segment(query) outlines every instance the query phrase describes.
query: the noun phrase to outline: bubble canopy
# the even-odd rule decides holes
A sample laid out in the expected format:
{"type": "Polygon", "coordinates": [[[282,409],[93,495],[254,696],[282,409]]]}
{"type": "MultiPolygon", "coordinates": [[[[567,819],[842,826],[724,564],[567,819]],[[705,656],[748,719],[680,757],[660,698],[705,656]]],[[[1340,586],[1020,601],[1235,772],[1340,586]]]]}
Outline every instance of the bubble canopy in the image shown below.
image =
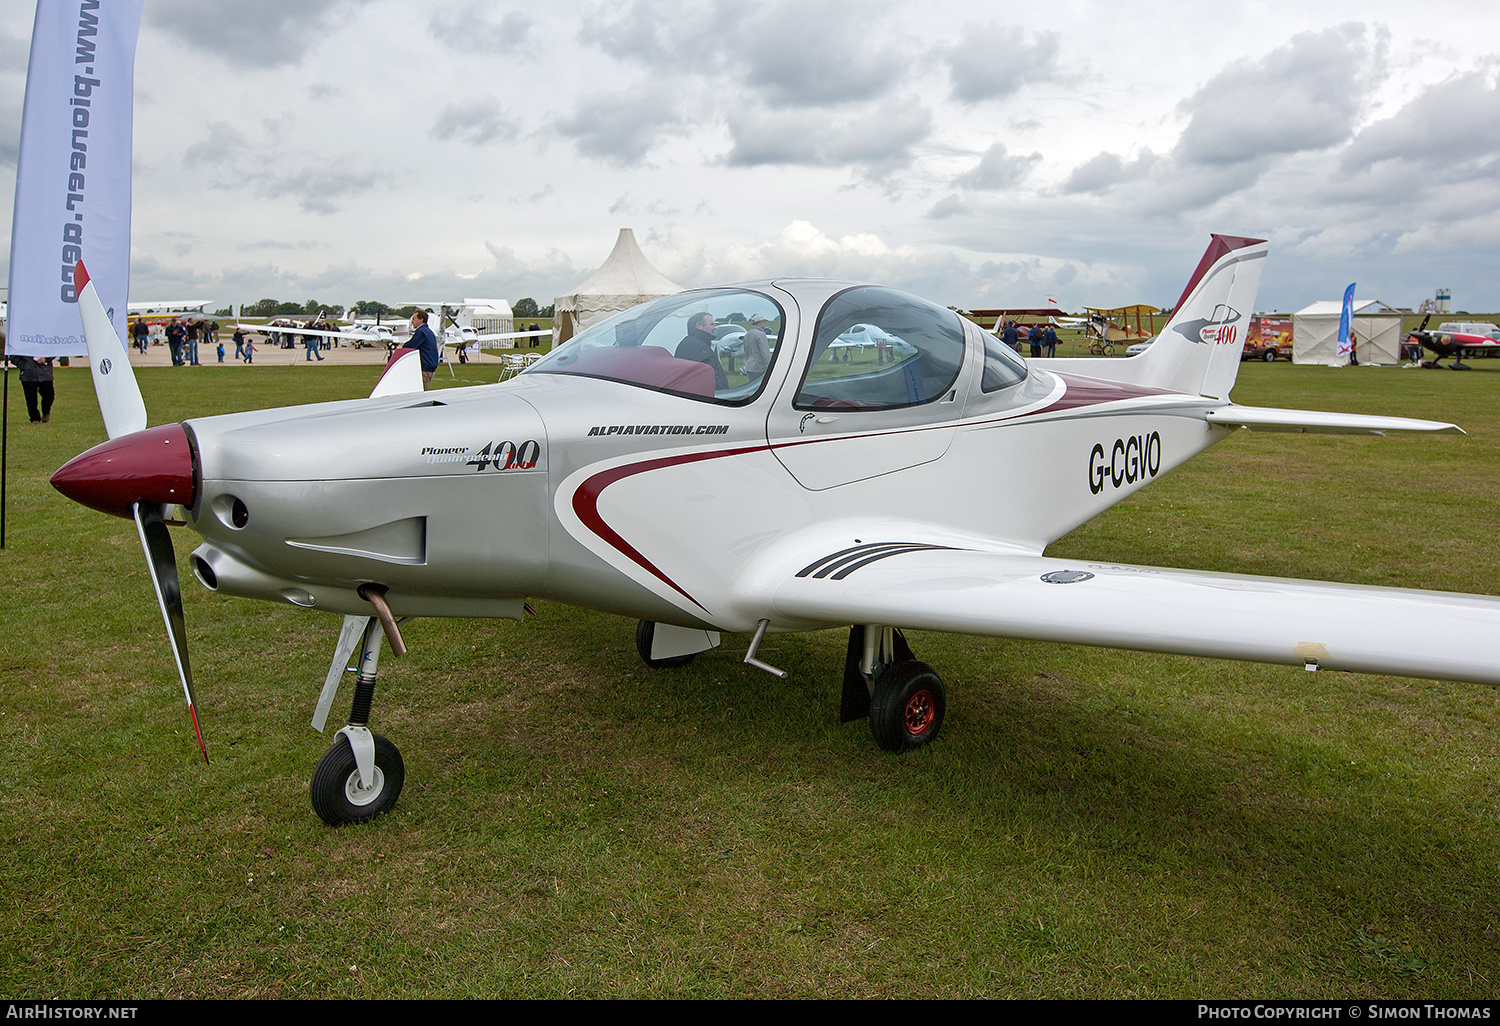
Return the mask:
{"type": "Polygon", "coordinates": [[[759,395],[781,349],[782,308],[774,299],[760,292],[738,288],[694,290],[655,300],[615,315],[587,329],[531,367],[527,374],[575,374],[615,381],[725,405],[742,405],[759,395]],[[762,367],[752,356],[759,337],[747,338],[761,316],[769,358],[762,367]]]}

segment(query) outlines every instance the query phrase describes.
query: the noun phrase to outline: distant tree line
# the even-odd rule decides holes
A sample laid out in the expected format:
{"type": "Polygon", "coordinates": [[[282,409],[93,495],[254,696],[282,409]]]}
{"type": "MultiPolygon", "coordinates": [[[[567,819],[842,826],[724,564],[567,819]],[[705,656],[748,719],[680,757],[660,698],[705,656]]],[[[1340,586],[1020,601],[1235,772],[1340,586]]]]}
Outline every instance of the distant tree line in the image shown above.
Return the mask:
{"type": "Polygon", "coordinates": [[[247,304],[241,307],[241,314],[245,316],[264,317],[317,314],[320,310],[334,310],[339,309],[312,299],[302,303],[281,301],[271,298],[264,298],[252,304],[247,304]]]}
{"type": "Polygon", "coordinates": [[[555,316],[555,304],[550,304],[545,307],[539,307],[536,301],[530,297],[523,297],[510,306],[514,316],[523,318],[532,317],[551,318],[555,316]]]}
{"type": "MultiPolygon", "coordinates": [[[[240,307],[240,315],[250,317],[268,317],[315,314],[322,311],[338,314],[346,311],[351,316],[406,319],[410,317],[416,306],[393,307],[379,301],[367,300],[358,301],[350,307],[344,308],[311,300],[301,303],[266,298],[240,307]]],[[[554,316],[555,303],[541,308],[533,298],[525,297],[512,304],[513,315],[523,318],[550,318],[554,316]]],[[[216,316],[233,316],[232,308],[227,307],[216,311],[216,316]]]]}

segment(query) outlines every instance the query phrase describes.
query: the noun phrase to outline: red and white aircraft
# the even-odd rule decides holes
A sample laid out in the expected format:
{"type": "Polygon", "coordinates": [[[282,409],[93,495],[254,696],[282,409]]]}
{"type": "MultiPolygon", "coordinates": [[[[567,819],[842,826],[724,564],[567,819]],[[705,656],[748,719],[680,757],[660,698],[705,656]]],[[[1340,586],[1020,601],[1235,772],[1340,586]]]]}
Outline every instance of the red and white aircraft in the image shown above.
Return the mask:
{"type": "Polygon", "coordinates": [[[1431,317],[1430,313],[1424,319],[1420,327],[1407,335],[1408,344],[1417,345],[1433,352],[1438,359],[1423,362],[1422,366],[1432,369],[1440,368],[1440,359],[1453,358],[1454,362],[1449,365],[1450,369],[1461,370],[1471,369],[1462,362],[1463,356],[1492,355],[1500,351],[1500,341],[1491,335],[1439,330],[1435,332],[1426,330],[1431,317]]]}
{"type": "Polygon", "coordinates": [[[1215,236],[1157,342],[1137,358],[1023,360],[991,335],[943,307],[885,288],[824,280],[780,279],[679,293],[600,322],[506,383],[422,393],[410,350],[398,356],[372,398],[187,420],[151,428],[124,354],[79,266],[80,303],[109,441],[68,462],[52,480],[70,498],[138,523],[190,704],[192,691],[169,524],[180,520],[203,539],[189,559],[200,584],[220,593],[338,613],[345,619],[313,722],[321,730],[350,657],[359,652],[353,709],[312,777],[312,805],[329,824],[360,821],[392,807],[405,772],[396,746],[368,731],[382,633],[401,654],[397,617],[518,617],[532,595],[635,617],[639,654],[654,666],[676,664],[719,644],[720,631],[754,634],[746,663],[785,676],[756,657],[765,633],[850,627],[842,716],[868,717],[876,742],[891,751],[926,743],[939,733],[947,700],[937,672],[914,658],[899,628],[960,632],[1499,684],[1500,598],[1067,560],[1045,555],[1046,545],[1237,429],[1350,433],[1459,430],[1454,425],[1394,418],[1242,407],[1228,400],[1267,248],[1258,240],[1215,236]],[[753,376],[724,370],[702,325],[729,320],[764,316],[775,347],[769,367],[753,376]],[[838,340],[858,324],[902,340],[883,362],[861,350],[846,362],[838,340]],[[1407,629],[1423,621],[1455,626],[1439,635],[1407,629]]]}

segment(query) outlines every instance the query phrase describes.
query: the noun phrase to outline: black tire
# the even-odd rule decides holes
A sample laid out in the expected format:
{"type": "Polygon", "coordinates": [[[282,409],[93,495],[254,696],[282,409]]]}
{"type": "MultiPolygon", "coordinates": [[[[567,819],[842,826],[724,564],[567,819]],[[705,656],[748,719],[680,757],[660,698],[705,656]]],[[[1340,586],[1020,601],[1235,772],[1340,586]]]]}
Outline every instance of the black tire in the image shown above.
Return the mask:
{"type": "Polygon", "coordinates": [[[680,668],[693,663],[696,653],[661,659],[653,659],[650,655],[653,643],[655,623],[653,621],[639,620],[636,632],[636,646],[640,657],[647,666],[653,669],[680,668]]]}
{"type": "Polygon", "coordinates": [[[894,662],[877,678],[869,714],[869,724],[876,743],[886,751],[897,752],[927,744],[939,734],[946,709],[946,699],[941,679],[931,667],[917,660],[894,662]]]}
{"type": "Polygon", "coordinates": [[[1269,349],[1264,352],[1262,356],[1263,361],[1269,363],[1275,362],[1277,355],[1277,351],[1273,349],[1269,349]]]}
{"type": "Polygon", "coordinates": [[[310,796],[315,813],[329,826],[339,826],[364,822],[389,810],[394,806],[404,783],[404,764],[397,747],[381,735],[374,734],[375,782],[372,788],[360,794],[355,756],[347,737],[341,734],[335,743],[320,759],[315,768],[310,785],[310,796]]]}

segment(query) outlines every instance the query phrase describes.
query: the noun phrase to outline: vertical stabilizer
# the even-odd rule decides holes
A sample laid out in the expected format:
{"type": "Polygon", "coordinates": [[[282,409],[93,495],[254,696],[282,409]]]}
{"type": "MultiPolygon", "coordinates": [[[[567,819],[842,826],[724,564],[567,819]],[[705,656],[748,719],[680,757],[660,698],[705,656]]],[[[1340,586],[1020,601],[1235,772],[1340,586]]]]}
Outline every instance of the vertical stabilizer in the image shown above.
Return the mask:
{"type": "Polygon", "coordinates": [[[1136,358],[1142,364],[1133,379],[1148,385],[1219,398],[1226,398],[1236,378],[1268,246],[1264,240],[1215,235],[1175,308],[1172,317],[1147,352],[1136,358]]]}

